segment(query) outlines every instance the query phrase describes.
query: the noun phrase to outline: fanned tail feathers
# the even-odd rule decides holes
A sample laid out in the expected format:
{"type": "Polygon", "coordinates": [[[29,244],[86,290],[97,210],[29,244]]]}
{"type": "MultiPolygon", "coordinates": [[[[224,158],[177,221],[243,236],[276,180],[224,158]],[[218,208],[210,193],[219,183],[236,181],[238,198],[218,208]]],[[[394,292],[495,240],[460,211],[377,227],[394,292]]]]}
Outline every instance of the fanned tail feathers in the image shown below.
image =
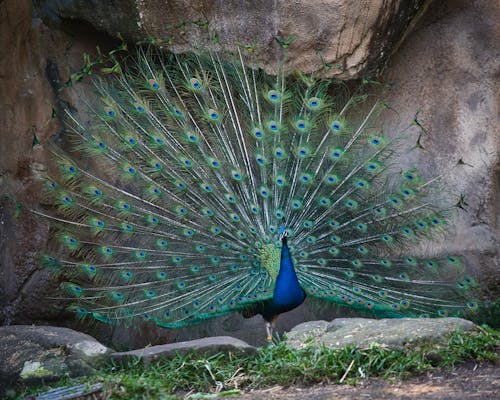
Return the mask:
{"type": "Polygon", "coordinates": [[[378,102],[360,119],[357,97],[347,98],[341,85],[309,77],[270,76],[257,69],[246,67],[240,54],[233,62],[216,53],[207,56],[139,54],[136,62],[115,79],[94,81],[100,101],[89,105],[95,124],[85,127],[75,116],[67,114],[74,154],[55,149],[56,176],[47,181],[46,188],[58,210],[57,216],[48,216],[57,230],[56,238],[64,256],[42,255],[44,264],[64,273],[71,282],[64,285],[75,300],[74,312],[109,323],[139,317],[165,327],[179,327],[237,310],[271,298],[280,261],[279,226],[286,227],[300,285],[307,295],[381,315],[422,316],[458,315],[478,307],[470,298],[475,284],[458,256],[419,259],[406,253],[420,241],[445,230],[446,216],[426,189],[429,184],[412,169],[396,174],[389,158],[397,146],[375,123],[383,104],[378,102]]]}

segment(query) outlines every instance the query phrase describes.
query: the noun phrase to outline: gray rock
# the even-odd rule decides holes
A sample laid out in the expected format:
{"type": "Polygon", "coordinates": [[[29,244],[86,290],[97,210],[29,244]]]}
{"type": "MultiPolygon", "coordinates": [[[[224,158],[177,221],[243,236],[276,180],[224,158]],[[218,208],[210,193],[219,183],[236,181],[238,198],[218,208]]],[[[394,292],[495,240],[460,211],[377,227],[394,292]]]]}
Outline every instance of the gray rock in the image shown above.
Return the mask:
{"type": "Polygon", "coordinates": [[[295,38],[287,50],[287,60],[290,70],[300,69],[305,72],[323,70],[327,75],[349,79],[365,76],[383,65],[424,8],[425,0],[411,0],[403,2],[395,0],[374,0],[363,3],[345,0],[303,0],[291,2],[287,0],[269,1],[263,0],[247,2],[201,2],[181,0],[169,1],[164,0],[105,2],[97,0],[80,1],[66,0],[46,0],[37,2],[37,11],[48,25],[57,25],[59,19],[84,20],[100,31],[105,31],[115,38],[118,31],[128,40],[136,41],[154,38],[171,39],[176,52],[217,46],[221,44],[226,48],[233,48],[235,44],[256,45],[252,55],[258,65],[271,72],[276,70],[276,42],[272,36],[278,36],[285,40],[295,38]],[[331,66],[325,70],[325,63],[331,66]]]}
{"type": "Polygon", "coordinates": [[[61,379],[65,376],[77,376],[89,374],[109,356],[111,350],[104,346],[88,335],[67,328],[44,326],[32,326],[18,325],[14,326],[0,327],[0,388],[0,394],[19,383],[29,385],[61,379]]]}
{"type": "Polygon", "coordinates": [[[321,321],[310,322],[301,324],[292,329],[287,335],[287,344],[295,348],[300,348],[323,345],[329,348],[341,348],[352,345],[362,348],[367,348],[373,345],[395,349],[401,349],[407,346],[424,343],[437,343],[446,340],[447,336],[457,330],[468,331],[474,330],[475,326],[472,322],[458,318],[424,319],[405,318],[395,319],[382,319],[378,320],[363,318],[339,318],[328,323],[321,321]]]}
{"type": "MultiPolygon", "coordinates": [[[[500,295],[500,233],[498,221],[500,210],[498,201],[500,176],[499,171],[500,139],[498,124],[498,95],[499,91],[498,62],[500,55],[500,42],[497,35],[500,30],[500,3],[484,0],[473,3],[446,1],[433,2],[423,19],[392,59],[383,79],[393,85],[386,101],[396,108],[400,116],[401,125],[392,123],[387,128],[387,132],[398,132],[405,128],[415,114],[415,110],[419,110],[418,119],[428,132],[421,137],[422,150],[415,150],[415,143],[421,131],[412,132],[411,141],[405,145],[408,150],[400,162],[402,170],[410,164],[417,167],[424,177],[440,176],[440,196],[451,206],[457,202],[462,193],[465,197],[467,211],[455,208],[447,229],[446,237],[437,237],[417,249],[412,249],[414,254],[456,254],[462,256],[467,267],[468,273],[478,277],[483,297],[495,301],[500,295]]],[[[492,319],[489,323],[499,323],[492,319]]]]}
{"type": "Polygon", "coordinates": [[[232,352],[255,354],[257,349],[243,341],[229,336],[217,336],[188,341],[154,346],[136,350],[124,352],[117,352],[110,355],[114,361],[123,362],[140,358],[142,362],[145,366],[156,360],[163,358],[172,358],[179,354],[183,355],[194,352],[209,355],[221,352],[227,353],[232,352]]]}
{"type": "Polygon", "coordinates": [[[321,321],[310,321],[302,323],[294,327],[290,332],[286,333],[287,341],[289,343],[296,343],[296,347],[300,347],[299,345],[300,343],[305,344],[316,341],[316,339],[323,336],[326,332],[329,325],[328,321],[319,320],[321,321]]]}

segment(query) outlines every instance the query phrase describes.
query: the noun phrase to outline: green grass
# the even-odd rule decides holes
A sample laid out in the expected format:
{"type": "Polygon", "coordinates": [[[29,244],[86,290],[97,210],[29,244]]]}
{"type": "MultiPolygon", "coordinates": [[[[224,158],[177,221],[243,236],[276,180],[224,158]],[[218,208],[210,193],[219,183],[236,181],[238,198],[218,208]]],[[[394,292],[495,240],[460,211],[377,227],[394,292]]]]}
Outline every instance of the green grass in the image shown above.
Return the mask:
{"type": "MultiPolygon", "coordinates": [[[[217,354],[209,357],[193,354],[157,362],[145,368],[139,359],[126,365],[108,365],[93,376],[77,379],[65,379],[50,387],[102,382],[105,388],[105,398],[128,399],[158,398],[165,399],[174,399],[176,394],[180,395],[190,392],[214,393],[219,392],[230,394],[241,389],[246,390],[276,385],[311,385],[319,383],[338,383],[349,368],[344,382],[351,383],[366,377],[403,378],[437,368],[451,368],[460,363],[471,360],[479,362],[499,362],[498,352],[500,347],[500,331],[483,326],[478,332],[472,333],[455,332],[444,346],[422,346],[411,349],[396,351],[375,347],[365,350],[349,347],[339,350],[323,348],[289,349],[284,341],[261,349],[257,355],[229,354],[217,354]]],[[[20,397],[45,391],[49,387],[38,387],[22,393],[20,397]]]]}

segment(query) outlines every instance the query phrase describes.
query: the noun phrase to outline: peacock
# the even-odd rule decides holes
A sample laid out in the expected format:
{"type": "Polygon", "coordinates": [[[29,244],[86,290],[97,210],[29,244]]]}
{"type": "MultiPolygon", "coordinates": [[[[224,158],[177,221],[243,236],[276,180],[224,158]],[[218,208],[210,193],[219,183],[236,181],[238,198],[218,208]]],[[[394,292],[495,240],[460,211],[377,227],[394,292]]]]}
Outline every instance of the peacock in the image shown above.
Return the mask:
{"type": "Polygon", "coordinates": [[[348,307],[379,317],[432,317],[465,315],[479,308],[475,296],[477,284],[458,255],[429,257],[413,254],[421,243],[445,232],[451,207],[443,204],[437,177],[423,178],[414,167],[404,168],[394,155],[400,148],[400,135],[385,134],[379,118],[390,107],[371,95],[349,90],[344,83],[298,72],[287,74],[282,62],[274,76],[250,64],[243,48],[232,53],[203,50],[200,54],[179,54],[140,49],[135,57],[127,57],[112,76],[94,78],[95,94],[87,100],[89,121],[84,123],[73,111],[66,111],[64,145],[53,144],[53,172],[47,177],[44,190],[54,208],[53,212],[37,211],[51,222],[54,239],[50,250],[40,256],[43,264],[66,277],[61,289],[74,301],[70,308],[79,318],[92,318],[107,323],[151,321],[164,328],[179,328],[237,311],[246,317],[261,314],[266,322],[267,340],[271,340],[277,316],[303,304],[306,296],[348,307]]]}

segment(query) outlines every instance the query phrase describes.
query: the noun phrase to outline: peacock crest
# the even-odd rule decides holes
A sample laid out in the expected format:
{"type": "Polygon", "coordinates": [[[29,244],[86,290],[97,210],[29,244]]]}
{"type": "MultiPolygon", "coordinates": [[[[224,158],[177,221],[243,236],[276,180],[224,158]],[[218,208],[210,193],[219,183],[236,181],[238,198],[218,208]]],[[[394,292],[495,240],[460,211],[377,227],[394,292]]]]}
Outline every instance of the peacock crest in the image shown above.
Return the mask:
{"type": "Polygon", "coordinates": [[[417,244],[445,231],[448,211],[430,189],[435,180],[422,178],[414,167],[400,171],[392,155],[398,148],[397,137],[384,133],[377,119],[386,106],[365,95],[350,95],[342,83],[299,74],[270,76],[259,69],[247,66],[240,51],[234,56],[218,53],[180,55],[141,50],[133,62],[124,63],[113,78],[95,78],[96,97],[88,103],[92,122],[84,125],[74,114],[67,112],[67,134],[72,142],[70,152],[54,147],[55,173],[46,181],[46,190],[58,214],[41,213],[50,219],[56,232],[57,252],[42,255],[43,263],[66,276],[65,290],[75,299],[72,308],[77,315],[112,323],[138,318],[172,329],[236,311],[253,309],[267,317],[288,309],[276,305],[278,294],[286,293],[289,283],[276,284],[279,279],[295,279],[301,294],[383,316],[457,316],[477,309],[473,295],[476,284],[457,255],[421,259],[410,253],[417,244]],[[291,276],[284,269],[285,257],[291,270],[291,276]]]}

